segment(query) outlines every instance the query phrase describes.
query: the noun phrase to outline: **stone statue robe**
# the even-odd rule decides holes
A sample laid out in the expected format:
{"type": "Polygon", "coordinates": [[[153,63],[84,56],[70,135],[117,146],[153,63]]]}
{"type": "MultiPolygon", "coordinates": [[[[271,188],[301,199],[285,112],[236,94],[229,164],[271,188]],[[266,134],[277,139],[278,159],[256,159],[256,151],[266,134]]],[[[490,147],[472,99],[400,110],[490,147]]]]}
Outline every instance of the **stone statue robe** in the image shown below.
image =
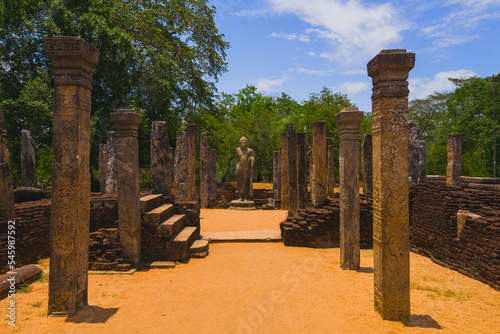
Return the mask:
{"type": "Polygon", "coordinates": [[[236,169],[236,191],[240,196],[244,198],[249,195],[252,196],[253,194],[253,169],[254,157],[253,150],[249,148],[242,149],[241,147],[237,148],[238,162],[236,169]]]}

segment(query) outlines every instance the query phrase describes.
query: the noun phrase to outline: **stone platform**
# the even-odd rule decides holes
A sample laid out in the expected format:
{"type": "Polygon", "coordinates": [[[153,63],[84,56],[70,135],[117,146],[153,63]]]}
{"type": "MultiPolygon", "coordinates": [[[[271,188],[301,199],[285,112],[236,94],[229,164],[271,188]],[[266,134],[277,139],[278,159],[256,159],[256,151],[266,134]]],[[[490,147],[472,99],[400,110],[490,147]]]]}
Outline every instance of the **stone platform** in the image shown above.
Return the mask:
{"type": "Polygon", "coordinates": [[[256,208],[254,202],[255,201],[243,200],[233,200],[232,202],[231,200],[231,205],[229,208],[229,209],[240,210],[256,210],[256,208]]]}

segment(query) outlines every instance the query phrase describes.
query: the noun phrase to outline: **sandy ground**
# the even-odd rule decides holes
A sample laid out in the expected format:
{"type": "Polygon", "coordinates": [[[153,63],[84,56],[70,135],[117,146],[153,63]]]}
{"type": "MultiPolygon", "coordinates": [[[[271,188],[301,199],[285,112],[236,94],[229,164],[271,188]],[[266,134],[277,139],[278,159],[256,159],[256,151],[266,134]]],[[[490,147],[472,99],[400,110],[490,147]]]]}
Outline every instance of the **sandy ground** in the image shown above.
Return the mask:
{"type": "MultiPolygon", "coordinates": [[[[481,283],[435,264],[427,258],[411,253],[411,317],[409,322],[384,321],[373,311],[373,251],[361,250],[361,269],[357,271],[344,271],[339,268],[339,249],[316,249],[284,247],[282,243],[226,243],[210,245],[210,255],[204,259],[193,259],[187,264],[178,264],[175,269],[158,269],[117,276],[89,275],[89,305],[69,319],[46,317],[48,288],[48,282],[34,282],[32,292],[17,294],[17,325],[13,328],[6,322],[8,299],[0,300],[0,333],[36,333],[443,333],[498,333],[500,326],[500,293],[481,283]]],[[[284,211],[256,211],[251,213],[239,211],[203,210],[202,231],[216,231],[222,229],[274,229],[285,215],[284,211]]]]}

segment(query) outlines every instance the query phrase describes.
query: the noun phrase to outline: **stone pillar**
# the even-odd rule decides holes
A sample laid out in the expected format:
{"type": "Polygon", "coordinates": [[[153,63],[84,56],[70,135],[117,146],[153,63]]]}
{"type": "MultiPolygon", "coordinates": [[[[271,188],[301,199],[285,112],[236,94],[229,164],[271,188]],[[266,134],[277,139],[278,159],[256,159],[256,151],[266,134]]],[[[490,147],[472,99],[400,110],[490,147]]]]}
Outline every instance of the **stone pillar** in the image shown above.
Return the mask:
{"type": "Polygon", "coordinates": [[[13,190],[13,182],[10,165],[9,153],[7,143],[7,130],[4,115],[2,110],[0,107],[0,220],[8,220],[14,218],[15,212],[13,190]]]}
{"type": "Polygon", "coordinates": [[[408,132],[408,84],[407,80],[409,71],[413,68],[416,54],[400,49],[394,50],[383,50],[368,63],[367,68],[373,84],[372,105],[373,167],[373,237],[374,259],[374,298],[375,310],[386,320],[397,320],[408,319],[410,315],[409,244],[408,132]]]}
{"type": "Polygon", "coordinates": [[[99,147],[99,175],[100,191],[101,193],[105,193],[106,187],[107,167],[107,165],[106,144],[100,144],[99,147]]]}
{"type": "Polygon", "coordinates": [[[409,158],[409,184],[410,186],[414,185],[418,183],[419,170],[420,158],[419,152],[420,144],[420,137],[418,131],[418,125],[415,123],[409,123],[408,126],[409,158]]]}
{"type": "Polygon", "coordinates": [[[307,132],[297,133],[297,187],[298,191],[297,204],[297,209],[303,209],[308,207],[308,198],[307,175],[307,132]]]}
{"type": "Polygon", "coordinates": [[[51,206],[49,295],[48,308],[48,316],[71,316],[88,303],[88,257],[90,214],[90,177],[89,166],[90,144],[91,73],[98,60],[99,51],[81,38],[75,37],[44,38],[45,52],[52,62],[54,78],[53,143],[53,168],[51,206]]]}
{"type": "Polygon", "coordinates": [[[169,185],[170,189],[170,195],[172,198],[172,188],[174,173],[174,151],[173,147],[169,147],[168,149],[169,157],[167,168],[167,173],[168,171],[167,177],[167,181],[169,185]]]}
{"type": "Polygon", "coordinates": [[[36,165],[35,154],[34,149],[32,145],[31,138],[31,133],[27,130],[22,130],[22,143],[21,158],[22,180],[22,187],[28,187],[37,188],[38,186],[37,182],[36,165]]]}
{"type": "Polygon", "coordinates": [[[340,265],[343,270],[355,270],[359,269],[360,263],[360,226],[359,222],[360,218],[359,197],[359,160],[360,156],[359,145],[359,131],[361,122],[363,118],[363,112],[358,110],[358,108],[345,108],[338,113],[335,118],[338,125],[340,134],[339,157],[339,162],[340,178],[339,182],[340,190],[340,265]]]}
{"type": "Polygon", "coordinates": [[[365,133],[363,135],[363,139],[361,147],[361,162],[363,178],[363,192],[365,195],[369,193],[373,193],[372,165],[372,134],[365,133]]]}
{"type": "Polygon", "coordinates": [[[426,165],[426,145],[425,141],[421,140],[419,143],[419,172],[418,183],[425,183],[427,182],[426,165]]]}
{"type": "Polygon", "coordinates": [[[274,199],[279,199],[281,196],[281,166],[280,155],[280,151],[274,151],[273,156],[273,191],[274,199]]]}
{"type": "Polygon", "coordinates": [[[312,174],[311,195],[314,208],[315,207],[320,207],[324,205],[327,197],[327,175],[326,152],[326,125],[325,121],[313,121],[313,146],[312,151],[313,157],[312,174]]]}
{"type": "Polygon", "coordinates": [[[208,138],[207,133],[201,133],[200,146],[200,195],[201,207],[205,208],[208,207],[209,199],[209,189],[208,191],[209,183],[209,168],[211,157],[211,150],[208,146],[208,138]]]}
{"type": "Polygon", "coordinates": [[[187,182],[187,201],[196,201],[196,139],[196,126],[193,124],[189,124],[186,131],[187,135],[187,146],[186,158],[188,175],[187,182]]]}
{"type": "Polygon", "coordinates": [[[281,210],[289,210],[289,195],[288,176],[289,172],[288,171],[288,145],[287,132],[281,134],[281,146],[282,144],[281,151],[281,210]]]}
{"type": "Polygon", "coordinates": [[[447,158],[448,162],[447,167],[447,179],[446,184],[453,186],[460,186],[461,184],[462,153],[462,134],[458,133],[452,133],[447,135],[447,158]]]}
{"type": "Polygon", "coordinates": [[[211,157],[210,159],[209,166],[208,181],[208,185],[209,199],[214,200],[216,200],[217,194],[217,180],[216,159],[216,150],[214,149],[209,148],[209,153],[211,157]]]}
{"type": "Polygon", "coordinates": [[[287,130],[286,134],[287,138],[288,152],[288,186],[289,208],[288,207],[289,212],[293,212],[297,210],[298,202],[297,172],[297,146],[295,124],[289,123],[286,128],[287,130]]]}
{"type": "Polygon", "coordinates": [[[174,180],[176,191],[175,201],[187,201],[187,182],[188,178],[187,157],[187,131],[178,131],[177,134],[175,156],[174,180]]]}
{"type": "Polygon", "coordinates": [[[106,154],[107,158],[106,185],[105,193],[110,194],[115,193],[117,188],[116,167],[116,142],[115,131],[109,131],[107,134],[107,139],[106,154]]]}
{"type": "Polygon", "coordinates": [[[131,109],[120,109],[116,112],[111,114],[111,119],[115,126],[116,132],[116,154],[118,198],[118,212],[120,239],[120,244],[123,250],[124,259],[135,266],[139,264],[142,258],[141,249],[141,221],[140,198],[139,164],[138,129],[143,117],[131,109]]]}
{"type": "Polygon", "coordinates": [[[328,156],[327,177],[327,197],[329,198],[333,198],[334,194],[335,180],[334,167],[335,169],[335,146],[333,145],[329,145],[328,148],[328,156]]]}
{"type": "Polygon", "coordinates": [[[163,121],[152,121],[152,127],[150,141],[151,170],[152,188],[152,194],[161,194],[165,197],[171,197],[171,182],[169,179],[170,174],[169,167],[171,165],[170,160],[169,144],[167,123],[163,121]]]}

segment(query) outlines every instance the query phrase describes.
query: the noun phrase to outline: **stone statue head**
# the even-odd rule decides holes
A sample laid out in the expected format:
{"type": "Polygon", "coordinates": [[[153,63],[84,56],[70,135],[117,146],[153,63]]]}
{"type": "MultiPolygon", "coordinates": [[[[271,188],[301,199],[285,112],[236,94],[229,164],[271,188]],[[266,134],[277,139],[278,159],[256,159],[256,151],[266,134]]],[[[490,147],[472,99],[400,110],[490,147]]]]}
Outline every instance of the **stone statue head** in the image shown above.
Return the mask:
{"type": "Polygon", "coordinates": [[[239,142],[241,148],[243,149],[247,148],[248,141],[247,140],[244,136],[242,137],[241,138],[239,142]]]}

